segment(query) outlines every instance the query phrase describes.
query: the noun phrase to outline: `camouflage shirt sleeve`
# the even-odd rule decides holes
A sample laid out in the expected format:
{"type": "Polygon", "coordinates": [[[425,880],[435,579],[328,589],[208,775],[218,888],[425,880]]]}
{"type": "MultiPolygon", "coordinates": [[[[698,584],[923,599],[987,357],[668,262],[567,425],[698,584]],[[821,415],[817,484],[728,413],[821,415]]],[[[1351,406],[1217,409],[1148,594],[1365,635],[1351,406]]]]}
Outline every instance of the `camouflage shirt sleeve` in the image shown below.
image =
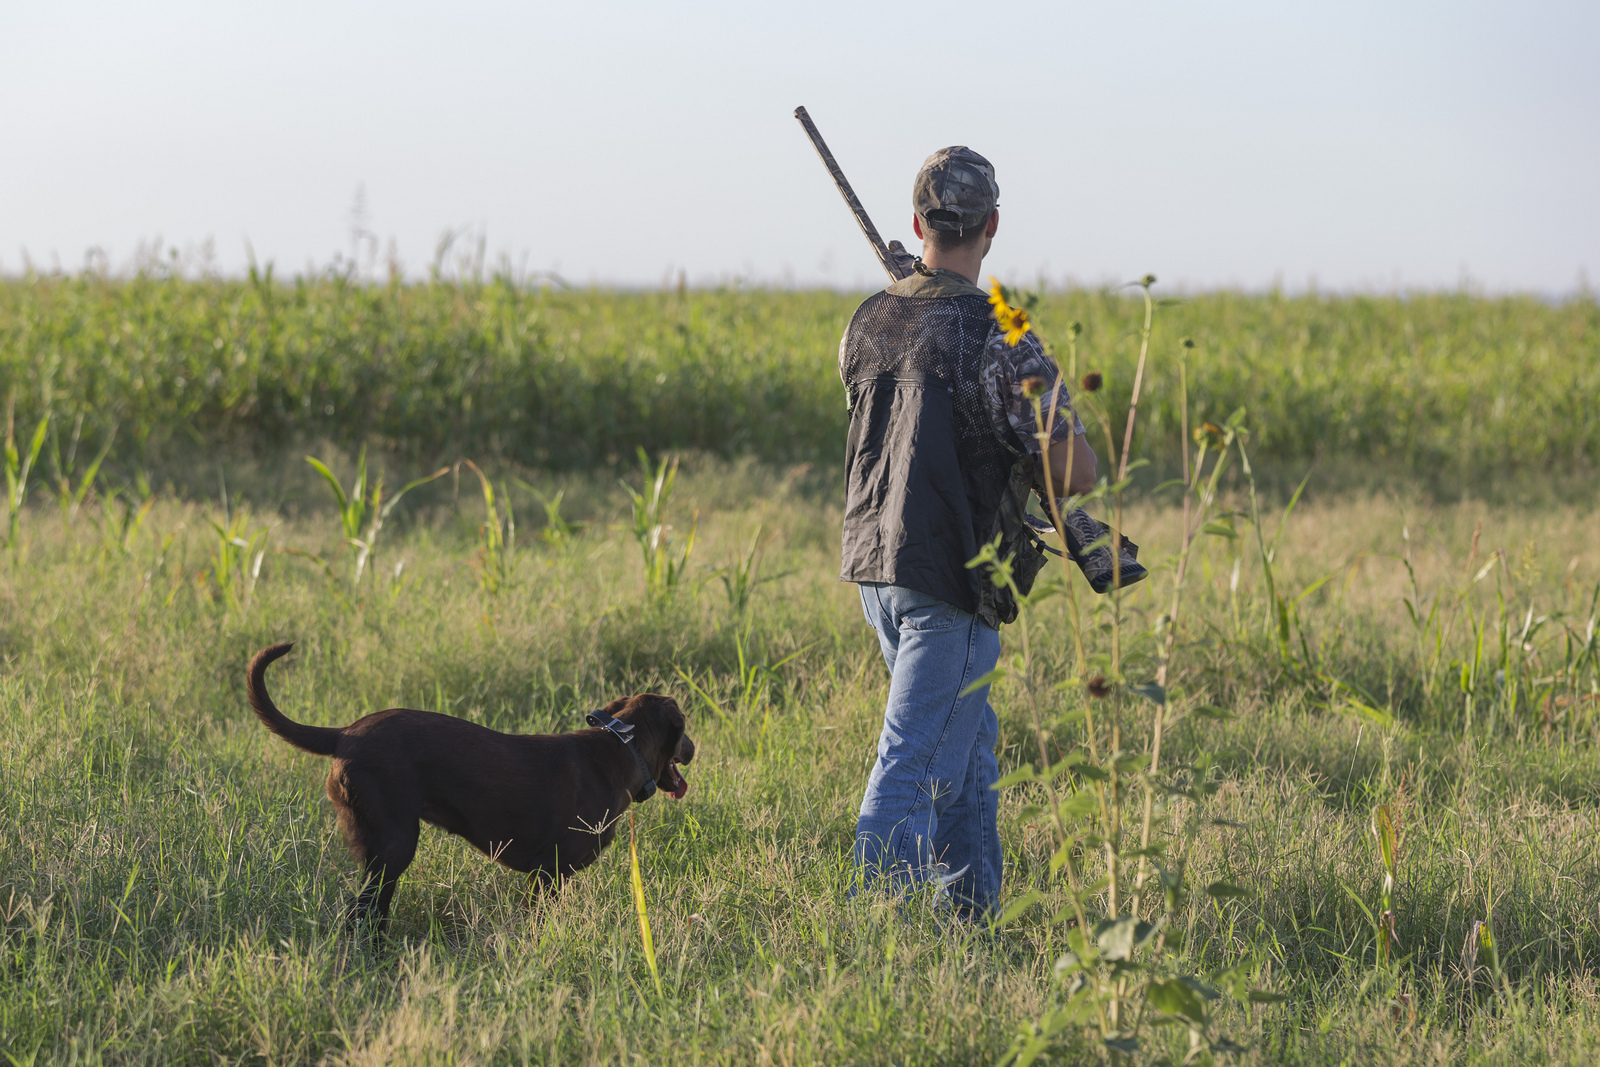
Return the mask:
{"type": "MultiPolygon", "coordinates": [[[[1030,331],[1015,347],[1006,344],[1004,332],[998,325],[993,325],[986,341],[986,360],[982,374],[984,393],[991,420],[1004,440],[1008,428],[1031,454],[1039,456],[1041,449],[1032,404],[1024,395],[1022,382],[1029,377],[1041,377],[1056,390],[1056,416],[1051,432],[1052,441],[1066,441],[1072,433],[1084,434],[1082,422],[1069,412],[1070,396],[1064,383],[1060,382],[1053,364],[1035,335],[1030,331]]],[[[1041,398],[1041,410],[1047,422],[1051,417],[1052,392],[1047,390],[1041,398]]]]}

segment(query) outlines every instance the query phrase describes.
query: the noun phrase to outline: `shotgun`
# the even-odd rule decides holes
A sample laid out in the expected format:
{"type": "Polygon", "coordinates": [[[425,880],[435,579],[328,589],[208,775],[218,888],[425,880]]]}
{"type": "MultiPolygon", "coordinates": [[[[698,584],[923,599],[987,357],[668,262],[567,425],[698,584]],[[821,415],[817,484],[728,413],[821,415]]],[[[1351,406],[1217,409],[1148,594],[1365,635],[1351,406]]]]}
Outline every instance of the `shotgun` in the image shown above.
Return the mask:
{"type": "Polygon", "coordinates": [[[841,195],[861,228],[883,268],[893,281],[901,280],[912,273],[913,258],[897,240],[886,245],[876,229],[803,105],[795,109],[794,114],[808,136],[841,195]]]}

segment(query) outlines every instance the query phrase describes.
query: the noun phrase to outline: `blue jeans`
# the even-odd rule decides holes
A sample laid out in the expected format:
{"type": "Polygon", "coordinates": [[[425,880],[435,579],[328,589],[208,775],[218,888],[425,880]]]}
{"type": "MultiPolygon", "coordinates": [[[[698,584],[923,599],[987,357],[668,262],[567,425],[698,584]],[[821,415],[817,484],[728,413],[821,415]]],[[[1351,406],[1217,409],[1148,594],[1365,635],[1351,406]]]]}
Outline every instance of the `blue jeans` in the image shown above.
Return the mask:
{"type": "Polygon", "coordinates": [[[968,684],[995,668],[1000,648],[998,631],[975,616],[928,595],[899,586],[865,583],[858,586],[867,620],[876,630],[892,679],[876,758],[860,809],[854,855],[867,883],[883,878],[900,887],[938,878],[959,911],[983,914],[995,909],[999,899],[1002,859],[997,823],[998,794],[991,788],[999,776],[994,750],[998,739],[998,719],[987,701],[988,685],[962,696],[968,684]]]}

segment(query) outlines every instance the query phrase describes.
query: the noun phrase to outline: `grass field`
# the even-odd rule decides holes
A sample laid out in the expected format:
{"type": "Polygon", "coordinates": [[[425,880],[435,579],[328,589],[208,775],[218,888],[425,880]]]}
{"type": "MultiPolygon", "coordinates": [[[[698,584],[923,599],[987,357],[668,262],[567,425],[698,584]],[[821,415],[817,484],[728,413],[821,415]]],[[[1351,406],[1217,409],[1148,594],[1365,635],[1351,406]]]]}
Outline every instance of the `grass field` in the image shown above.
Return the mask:
{"type": "MultiPolygon", "coordinates": [[[[660,421],[603,434],[584,419],[514,432],[484,415],[491,387],[460,422],[410,449],[392,427],[270,421],[267,413],[308,411],[297,398],[228,415],[201,366],[137,412],[88,384],[118,360],[66,327],[65,306],[223,308],[258,288],[157,281],[153,297],[89,279],[5,286],[6,371],[22,396],[86,397],[130,434],[102,475],[120,496],[37,488],[0,563],[0,911],[4,918],[0,1048],[15,1063],[995,1063],[1072,1001],[1055,968],[1075,935],[1042,783],[1002,793],[1007,897],[1043,900],[995,931],[951,924],[929,900],[848,896],[850,840],[888,680],[852,589],[837,582],[838,469],[815,461],[838,443],[812,426],[775,442],[772,415],[788,402],[842,432],[828,346],[849,301],[819,294],[478,294],[486,306],[527,301],[557,337],[587,321],[608,341],[562,343],[575,404],[631,403],[660,421]],[[297,720],[334,725],[387,705],[438,709],[511,731],[568,730],[611,695],[654,688],[681,699],[699,748],[685,800],[654,799],[636,810],[641,864],[660,987],[642,948],[625,840],[556,895],[530,908],[519,878],[432,829],[400,889],[390,944],[349,941],[340,924],[355,879],[322,793],[323,763],[272,739],[247,711],[241,677],[251,651],[284,638],[301,642],[270,678],[279,704],[297,720]],[[486,535],[486,501],[468,469],[416,491],[393,514],[361,576],[318,476],[266,448],[217,472],[219,449],[312,437],[348,486],[359,432],[385,453],[390,491],[471,443],[495,460],[495,519],[515,503],[515,549],[486,535]],[[749,427],[745,445],[690,453],[665,516],[679,552],[699,520],[682,581],[649,583],[611,454],[701,444],[730,424],[749,427]],[[683,348],[709,368],[685,409],[622,386],[655,380],[626,336],[659,336],[700,309],[683,348]],[[760,529],[760,583],[740,611],[737,576],[760,529]],[[564,471],[513,466],[567,432],[564,471]],[[137,469],[177,472],[140,518],[137,469]],[[534,494],[560,491],[562,523],[546,524],[534,494]],[[680,410],[721,415],[725,423],[679,423],[680,410]]],[[[1092,665],[1121,641],[1111,700],[1086,695],[1065,595],[1031,609],[1027,677],[996,684],[1004,772],[1040,761],[1035,699],[1052,753],[1073,752],[1091,733],[1082,712],[1116,707],[1128,752],[1144,752],[1158,706],[1168,729],[1161,771],[1123,776],[1186,792],[1160,795],[1156,843],[1183,860],[1183,884],[1166,906],[1172,942],[1132,984],[1192,976],[1207,993],[1203,1027],[1220,1063],[1591,1063],[1600,1050],[1600,909],[1597,594],[1594,391],[1594,302],[1259,299],[1217,295],[1172,308],[1158,338],[1196,337],[1196,420],[1248,406],[1253,454],[1295,469],[1354,425],[1345,450],[1445,494],[1329,491],[1314,479],[1264,566],[1288,494],[1262,500],[1261,546],[1237,463],[1221,483],[1221,528],[1192,550],[1162,706],[1130,695],[1157,667],[1183,529],[1171,492],[1133,491],[1123,517],[1155,574],[1116,605],[1075,585],[1092,665]],[[1517,511],[1482,504],[1496,456],[1512,470],[1554,466],[1586,491],[1517,511]],[[1343,375],[1366,375],[1374,403],[1329,423],[1361,391],[1343,375]],[[1377,809],[1396,831],[1387,888],[1377,809]],[[1509,381],[1498,360],[1529,352],[1509,381]]],[[[1039,308],[1047,325],[1073,314],[1103,343],[1112,407],[1124,396],[1132,306],[1095,294],[1061,294],[1039,308]]],[[[1134,1062],[1181,1061],[1194,1048],[1182,1012],[1161,1008],[1169,1026],[1144,1027],[1134,1062]]],[[[423,289],[343,298],[472,319],[471,294],[423,289]]],[[[1051,1063],[1123,1056],[1083,1017],[1053,1033],[1051,1063]]],[[[1177,449],[1171,362],[1154,362],[1157,391],[1145,450],[1177,449]]],[[[376,340],[379,331],[330,327],[319,374],[360,367],[332,337],[376,340]]],[[[392,393],[444,409],[465,395],[444,385],[392,393]]],[[[134,327],[157,370],[178,358],[134,327]]],[[[1086,878],[1103,873],[1090,846],[1071,854],[1086,878]]],[[[1116,913],[1091,884],[1090,920],[1116,913]]],[[[17,405],[24,438],[42,409],[17,405]]],[[[1061,781],[1097,787],[1082,765],[1061,781]]]]}

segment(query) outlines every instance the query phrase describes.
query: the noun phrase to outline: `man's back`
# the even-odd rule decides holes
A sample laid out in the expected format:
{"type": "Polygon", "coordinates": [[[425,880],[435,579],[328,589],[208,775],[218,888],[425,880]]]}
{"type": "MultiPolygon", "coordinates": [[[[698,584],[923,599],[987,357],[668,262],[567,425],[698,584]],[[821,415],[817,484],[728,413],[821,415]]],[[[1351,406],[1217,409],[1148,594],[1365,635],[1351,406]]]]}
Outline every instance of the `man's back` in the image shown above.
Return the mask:
{"type": "Polygon", "coordinates": [[[886,583],[919,590],[971,613],[980,610],[979,577],[965,566],[995,523],[996,512],[1024,445],[991,418],[983,382],[993,322],[984,292],[949,272],[914,275],[867,299],[856,312],[841,344],[840,372],[849,394],[851,425],[847,448],[847,488],[841,576],[845,581],[886,583]]]}

